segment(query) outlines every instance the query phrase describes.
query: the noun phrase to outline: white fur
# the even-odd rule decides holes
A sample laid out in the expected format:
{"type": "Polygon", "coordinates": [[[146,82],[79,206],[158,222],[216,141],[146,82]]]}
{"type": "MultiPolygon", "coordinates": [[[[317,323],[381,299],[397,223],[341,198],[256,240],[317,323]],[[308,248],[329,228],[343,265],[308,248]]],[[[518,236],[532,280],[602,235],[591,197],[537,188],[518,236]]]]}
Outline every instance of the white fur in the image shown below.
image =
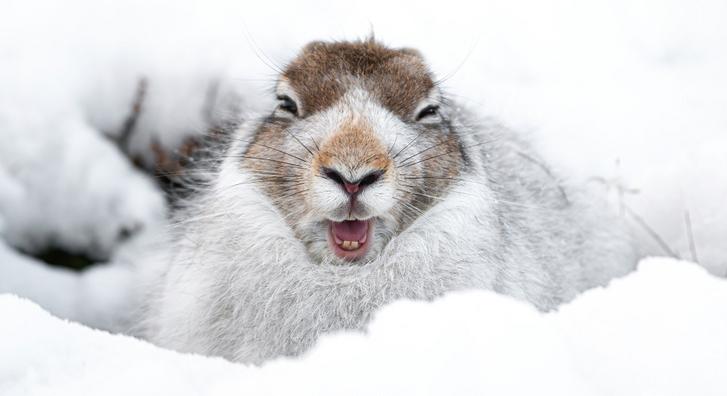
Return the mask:
{"type": "MultiPolygon", "coordinates": [[[[227,156],[207,193],[188,209],[151,279],[153,293],[147,297],[144,334],[155,343],[178,350],[224,356],[233,360],[258,363],[277,356],[299,354],[312,345],[320,334],[341,329],[362,329],[379,306],[398,298],[430,299],[452,290],[483,287],[529,301],[542,309],[549,309],[573,298],[580,290],[607,283],[610,278],[629,272],[637,259],[627,236],[603,208],[591,204],[575,190],[560,186],[538,163],[525,159],[538,157],[512,133],[491,122],[471,127],[464,121],[467,116],[449,108],[454,127],[467,150],[469,166],[445,197],[398,235],[392,235],[396,218],[386,218],[387,192],[373,190],[365,199],[370,202],[371,214],[383,216],[387,225],[380,230],[392,238],[368,264],[336,265],[315,261],[273,204],[253,183],[234,156],[227,156]]],[[[372,122],[383,143],[399,150],[414,137],[411,130],[363,93],[353,91],[340,104],[299,124],[294,132],[321,140],[352,110],[372,122]]],[[[300,218],[301,223],[331,213],[341,202],[341,194],[323,181],[314,188],[322,196],[317,209],[300,218]]],[[[238,131],[242,138],[253,134],[258,124],[250,121],[238,131]]],[[[241,152],[241,142],[230,147],[230,153],[241,152]]]]}

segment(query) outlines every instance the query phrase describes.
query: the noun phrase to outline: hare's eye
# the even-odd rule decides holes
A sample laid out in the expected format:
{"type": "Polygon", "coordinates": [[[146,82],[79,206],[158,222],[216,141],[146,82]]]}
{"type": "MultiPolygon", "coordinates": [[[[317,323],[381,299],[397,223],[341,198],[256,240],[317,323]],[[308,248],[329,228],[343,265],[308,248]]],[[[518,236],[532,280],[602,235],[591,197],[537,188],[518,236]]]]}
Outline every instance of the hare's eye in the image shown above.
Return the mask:
{"type": "Polygon", "coordinates": [[[278,108],[295,116],[298,116],[298,107],[296,103],[289,96],[285,95],[281,95],[277,97],[278,101],[279,101],[278,108]]]}
{"type": "Polygon", "coordinates": [[[416,119],[416,121],[422,121],[422,120],[435,117],[439,115],[439,106],[435,105],[429,105],[425,107],[417,114],[416,119]]]}

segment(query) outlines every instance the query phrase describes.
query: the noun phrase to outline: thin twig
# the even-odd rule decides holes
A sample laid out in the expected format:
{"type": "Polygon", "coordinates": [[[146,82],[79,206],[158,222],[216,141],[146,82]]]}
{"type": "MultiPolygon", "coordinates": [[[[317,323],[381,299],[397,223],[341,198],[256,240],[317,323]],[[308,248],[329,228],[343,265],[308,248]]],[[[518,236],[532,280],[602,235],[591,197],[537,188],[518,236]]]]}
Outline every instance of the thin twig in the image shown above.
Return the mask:
{"type": "Polygon", "coordinates": [[[659,234],[648,225],[645,220],[628,206],[629,205],[624,204],[624,208],[627,214],[628,214],[650,235],[670,257],[679,258],[678,254],[671,250],[667,243],[663,239],[659,234]]]}
{"type": "Polygon", "coordinates": [[[692,227],[691,218],[689,210],[687,209],[684,214],[686,228],[689,245],[692,261],[696,263],[699,263],[692,227]]]}
{"type": "Polygon", "coordinates": [[[556,186],[567,205],[570,205],[571,203],[567,194],[565,190],[557,178],[553,173],[550,168],[540,161],[529,155],[523,152],[519,151],[516,153],[523,158],[531,162],[537,166],[548,176],[555,182],[556,186]]]}
{"type": "Polygon", "coordinates": [[[208,84],[205,96],[202,111],[203,116],[208,125],[214,125],[216,119],[215,115],[218,99],[220,87],[220,79],[214,79],[208,84]]]}
{"type": "Polygon", "coordinates": [[[140,116],[147,89],[148,83],[146,77],[141,77],[138,82],[136,91],[132,105],[131,111],[126,118],[123,124],[117,139],[118,144],[122,151],[126,154],[128,146],[128,143],[134,130],[140,116]]]}

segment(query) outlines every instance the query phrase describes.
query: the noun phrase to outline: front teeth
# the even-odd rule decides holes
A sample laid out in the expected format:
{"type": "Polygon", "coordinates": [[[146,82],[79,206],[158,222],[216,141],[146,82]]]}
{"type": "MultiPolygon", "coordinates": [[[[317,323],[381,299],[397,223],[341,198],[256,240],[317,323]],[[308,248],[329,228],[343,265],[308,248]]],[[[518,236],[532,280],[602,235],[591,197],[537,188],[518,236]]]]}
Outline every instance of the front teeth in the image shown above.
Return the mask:
{"type": "Polygon", "coordinates": [[[360,245],[358,241],[343,241],[340,245],[341,248],[348,251],[356,250],[358,249],[360,245]]]}

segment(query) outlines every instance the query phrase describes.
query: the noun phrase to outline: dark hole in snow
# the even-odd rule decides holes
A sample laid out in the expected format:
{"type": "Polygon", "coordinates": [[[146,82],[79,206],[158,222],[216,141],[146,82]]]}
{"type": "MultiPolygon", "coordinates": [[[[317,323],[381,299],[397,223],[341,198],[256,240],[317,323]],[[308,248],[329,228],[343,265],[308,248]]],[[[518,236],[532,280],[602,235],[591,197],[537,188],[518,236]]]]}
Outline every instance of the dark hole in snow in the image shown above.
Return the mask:
{"type": "Polygon", "coordinates": [[[49,247],[30,255],[54,267],[61,267],[79,271],[81,271],[99,263],[98,258],[92,257],[83,253],[77,253],[56,247],[49,247]]]}

